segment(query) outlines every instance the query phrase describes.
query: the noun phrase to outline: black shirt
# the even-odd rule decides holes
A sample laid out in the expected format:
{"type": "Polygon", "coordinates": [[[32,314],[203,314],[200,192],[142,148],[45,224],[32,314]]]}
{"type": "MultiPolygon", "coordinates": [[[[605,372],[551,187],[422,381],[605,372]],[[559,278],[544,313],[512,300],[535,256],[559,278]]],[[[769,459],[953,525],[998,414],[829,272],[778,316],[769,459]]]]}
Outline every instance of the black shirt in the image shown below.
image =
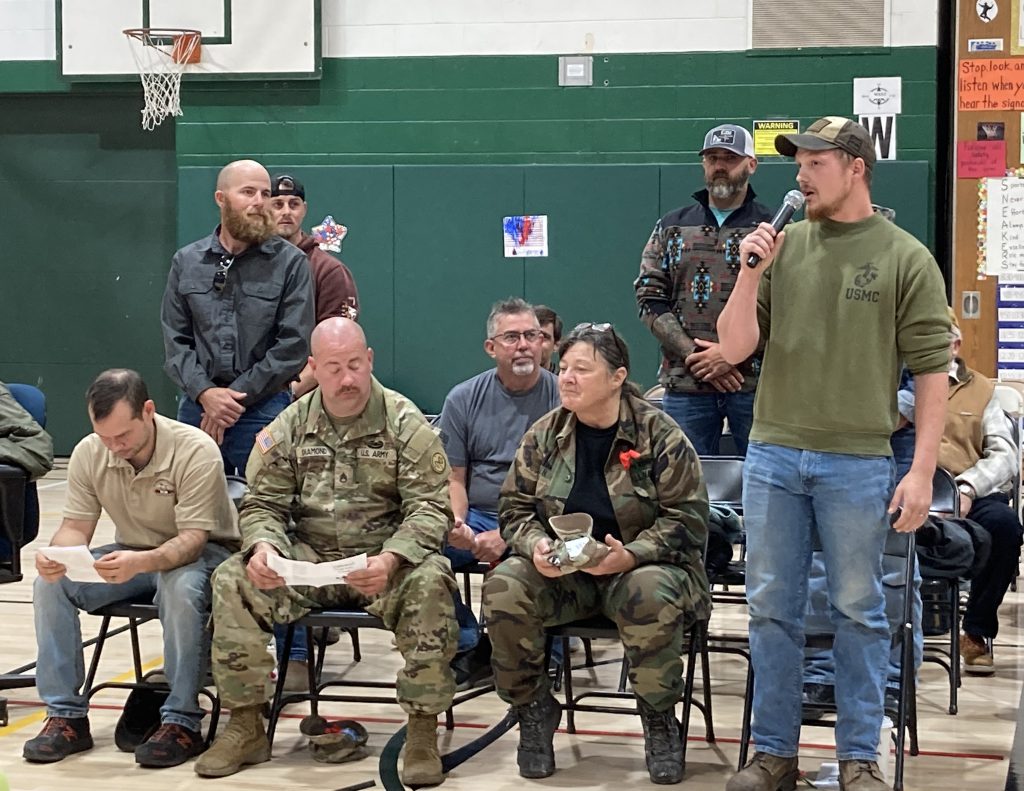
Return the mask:
{"type": "Polygon", "coordinates": [[[598,429],[587,426],[577,420],[576,430],[575,479],[564,507],[564,513],[587,513],[593,518],[593,537],[603,543],[606,535],[610,534],[621,541],[621,534],[608,491],[604,470],[618,430],[618,422],[606,429],[598,429]]]}

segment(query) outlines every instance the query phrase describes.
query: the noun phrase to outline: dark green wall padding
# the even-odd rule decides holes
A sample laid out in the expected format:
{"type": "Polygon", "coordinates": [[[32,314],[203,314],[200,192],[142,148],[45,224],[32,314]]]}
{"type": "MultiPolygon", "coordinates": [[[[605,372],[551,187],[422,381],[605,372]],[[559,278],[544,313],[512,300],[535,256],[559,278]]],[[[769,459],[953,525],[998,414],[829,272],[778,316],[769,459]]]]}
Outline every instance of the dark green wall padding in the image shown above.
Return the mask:
{"type": "MultiPolygon", "coordinates": [[[[316,224],[328,213],[350,228],[341,255],[355,275],[362,303],[361,322],[375,351],[378,378],[412,398],[426,412],[438,412],[449,387],[493,364],[482,350],[487,312],[494,301],[512,295],[554,307],[569,328],[582,321],[613,321],[631,347],[634,379],[646,387],[655,383],[658,354],[655,342],[637,318],[632,283],[638,272],[640,255],[656,220],[670,209],[692,201],[691,193],[703,184],[700,165],[454,166],[301,166],[286,169],[305,183],[309,205],[307,224],[316,224]],[[509,260],[502,255],[502,217],[524,213],[548,215],[550,257],[509,260]]],[[[927,234],[927,209],[918,198],[927,188],[927,162],[880,163],[875,174],[874,200],[897,209],[897,222],[921,239],[927,234]]],[[[218,168],[183,168],[179,182],[179,240],[193,239],[211,231],[211,200],[218,168]]],[[[755,185],[762,201],[773,210],[794,183],[795,165],[769,162],[759,167],[755,185]]]]}
{"type": "MultiPolygon", "coordinates": [[[[231,159],[255,156],[274,170],[298,168],[309,189],[311,222],[329,213],[352,228],[341,255],[357,276],[380,379],[409,393],[428,411],[435,411],[450,385],[491,364],[480,347],[489,303],[512,293],[559,308],[570,325],[581,320],[612,320],[622,329],[634,352],[635,377],[652,384],[657,360],[653,341],[636,318],[631,286],[643,244],[659,214],[685,202],[700,183],[697,154],[704,131],[719,122],[792,117],[806,125],[820,115],[849,113],[853,76],[900,74],[904,80],[898,164],[881,164],[876,179],[876,200],[897,207],[899,222],[924,240],[931,240],[936,51],[934,46],[856,51],[595,55],[593,88],[558,89],[556,56],[325,59],[321,81],[188,83],[183,86],[184,115],[148,134],[139,130],[140,84],[70,85],[60,79],[55,62],[0,62],[0,179],[7,197],[0,218],[5,255],[0,305],[0,380],[42,383],[58,453],[66,454],[89,429],[81,396],[91,378],[105,366],[128,365],[143,371],[162,413],[174,414],[174,389],[163,375],[158,310],[170,257],[178,245],[210,232],[217,219],[212,197],[214,172],[231,159]],[[551,258],[523,262],[501,257],[501,216],[519,212],[546,213],[551,217],[551,258]]],[[[764,161],[754,183],[767,204],[774,205],[791,185],[793,166],[764,161]]]]}

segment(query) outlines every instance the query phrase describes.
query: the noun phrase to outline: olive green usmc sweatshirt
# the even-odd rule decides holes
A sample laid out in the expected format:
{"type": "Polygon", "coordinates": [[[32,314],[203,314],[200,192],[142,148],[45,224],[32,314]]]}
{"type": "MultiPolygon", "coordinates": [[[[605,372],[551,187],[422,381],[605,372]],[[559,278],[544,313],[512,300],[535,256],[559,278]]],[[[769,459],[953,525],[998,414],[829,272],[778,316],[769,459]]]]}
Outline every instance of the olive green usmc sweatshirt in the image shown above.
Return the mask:
{"type": "Polygon", "coordinates": [[[889,440],[898,420],[896,395],[901,367],[904,362],[913,374],[946,373],[949,361],[949,323],[944,285],[940,270],[928,250],[911,235],[877,214],[858,222],[802,221],[790,226],[778,258],[763,274],[758,293],[758,319],[762,342],[766,344],[750,440],[815,451],[877,456],[891,455],[889,440]]]}

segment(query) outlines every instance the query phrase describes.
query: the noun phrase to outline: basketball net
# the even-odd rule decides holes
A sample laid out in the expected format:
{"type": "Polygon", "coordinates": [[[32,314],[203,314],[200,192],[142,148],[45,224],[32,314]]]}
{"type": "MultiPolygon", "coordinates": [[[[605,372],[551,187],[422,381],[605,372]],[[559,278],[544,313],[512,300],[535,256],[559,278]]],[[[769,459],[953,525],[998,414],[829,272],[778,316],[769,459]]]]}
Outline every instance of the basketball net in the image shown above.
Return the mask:
{"type": "Polygon", "coordinates": [[[187,65],[198,62],[201,34],[191,31],[180,31],[174,32],[136,29],[124,32],[132,39],[131,46],[133,56],[140,75],[144,93],[144,107],[141,112],[141,123],[143,130],[152,131],[168,116],[181,116],[180,95],[181,79],[187,65]]]}

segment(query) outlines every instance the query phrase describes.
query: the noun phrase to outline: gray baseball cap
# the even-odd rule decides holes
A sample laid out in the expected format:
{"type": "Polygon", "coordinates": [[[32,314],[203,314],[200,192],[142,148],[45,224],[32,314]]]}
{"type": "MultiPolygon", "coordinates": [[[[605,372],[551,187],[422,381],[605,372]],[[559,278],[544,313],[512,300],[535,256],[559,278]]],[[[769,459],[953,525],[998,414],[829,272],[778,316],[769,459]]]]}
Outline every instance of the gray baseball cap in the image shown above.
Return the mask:
{"type": "Polygon", "coordinates": [[[744,157],[754,157],[753,141],[750,133],[743,127],[732,124],[722,124],[712,129],[706,134],[700,156],[712,149],[724,149],[744,157]]]}

